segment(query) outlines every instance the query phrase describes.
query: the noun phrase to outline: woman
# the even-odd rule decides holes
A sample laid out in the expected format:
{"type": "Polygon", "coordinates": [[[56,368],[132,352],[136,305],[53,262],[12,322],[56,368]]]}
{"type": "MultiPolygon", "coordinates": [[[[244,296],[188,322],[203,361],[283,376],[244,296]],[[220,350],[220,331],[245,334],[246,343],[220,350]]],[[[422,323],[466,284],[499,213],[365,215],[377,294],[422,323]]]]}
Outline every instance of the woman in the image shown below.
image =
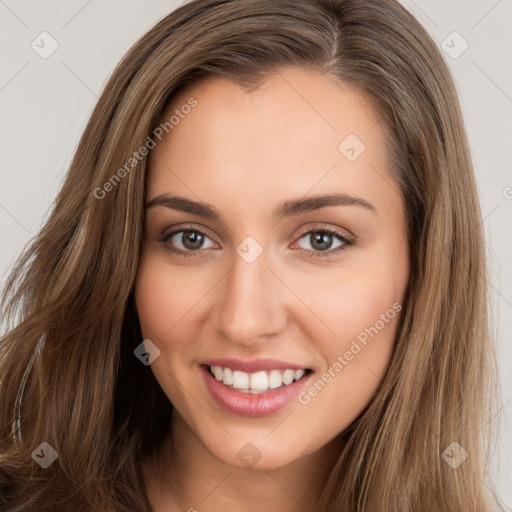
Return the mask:
{"type": "Polygon", "coordinates": [[[479,208],[466,136],[453,83],[436,46],[418,22],[400,4],[390,0],[232,1],[194,0],[173,11],[135,44],[116,69],[92,114],[50,218],[12,273],[5,295],[5,314],[20,315],[1,343],[1,478],[7,510],[173,510],[444,511],[490,510],[494,501],[482,481],[486,465],[479,432],[489,416],[494,366],[487,321],[484,248],[479,208]]]}

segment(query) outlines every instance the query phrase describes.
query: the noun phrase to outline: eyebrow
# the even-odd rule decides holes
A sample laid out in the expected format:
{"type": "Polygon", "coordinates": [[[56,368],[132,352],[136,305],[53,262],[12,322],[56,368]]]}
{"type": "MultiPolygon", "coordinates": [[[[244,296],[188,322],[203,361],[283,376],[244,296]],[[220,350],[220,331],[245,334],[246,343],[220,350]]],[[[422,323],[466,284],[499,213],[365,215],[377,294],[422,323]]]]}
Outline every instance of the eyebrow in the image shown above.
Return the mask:
{"type": "MultiPolygon", "coordinates": [[[[273,213],[273,217],[276,221],[286,217],[295,216],[331,206],[358,206],[377,214],[376,208],[372,204],[361,198],[351,195],[339,194],[320,195],[286,201],[277,207],[273,213]]],[[[221,220],[220,212],[213,206],[207,203],[195,201],[176,195],[160,194],[146,204],[146,209],[158,206],[163,206],[172,209],[185,212],[214,220],[221,220]]]]}

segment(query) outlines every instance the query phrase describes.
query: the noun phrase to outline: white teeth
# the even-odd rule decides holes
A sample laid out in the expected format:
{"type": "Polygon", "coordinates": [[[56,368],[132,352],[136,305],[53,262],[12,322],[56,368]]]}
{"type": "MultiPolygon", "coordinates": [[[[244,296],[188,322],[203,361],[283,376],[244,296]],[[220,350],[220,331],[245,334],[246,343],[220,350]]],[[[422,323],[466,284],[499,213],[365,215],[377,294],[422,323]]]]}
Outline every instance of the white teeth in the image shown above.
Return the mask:
{"type": "Polygon", "coordinates": [[[253,373],[248,373],[218,366],[211,366],[210,371],[218,381],[222,381],[227,386],[244,392],[255,393],[267,391],[269,389],[275,389],[284,385],[288,385],[295,381],[299,380],[305,373],[304,369],[295,370],[291,369],[266,371],[260,371],[253,373]]]}
{"type": "Polygon", "coordinates": [[[282,379],[281,374],[279,370],[272,370],[269,375],[269,387],[270,389],[274,389],[280,387],[282,384],[282,379]]]}
{"type": "Polygon", "coordinates": [[[227,385],[232,385],[233,383],[233,371],[229,368],[224,368],[223,371],[223,376],[221,380],[227,385]]]}
{"type": "Polygon", "coordinates": [[[294,374],[294,378],[295,380],[299,380],[304,374],[305,373],[304,370],[295,370],[294,374]]]}
{"type": "Polygon", "coordinates": [[[294,370],[288,369],[283,373],[282,378],[282,380],[285,385],[288,385],[292,383],[294,379],[294,370]]]}
{"type": "MultiPolygon", "coordinates": [[[[249,375],[248,373],[235,370],[232,376],[233,384],[232,384],[234,388],[239,389],[249,389],[249,375]]],[[[221,370],[222,372],[222,367],[221,370]]]]}
{"type": "Polygon", "coordinates": [[[250,389],[256,390],[263,391],[268,389],[268,379],[267,375],[265,371],[260,371],[250,375],[250,389]]]}

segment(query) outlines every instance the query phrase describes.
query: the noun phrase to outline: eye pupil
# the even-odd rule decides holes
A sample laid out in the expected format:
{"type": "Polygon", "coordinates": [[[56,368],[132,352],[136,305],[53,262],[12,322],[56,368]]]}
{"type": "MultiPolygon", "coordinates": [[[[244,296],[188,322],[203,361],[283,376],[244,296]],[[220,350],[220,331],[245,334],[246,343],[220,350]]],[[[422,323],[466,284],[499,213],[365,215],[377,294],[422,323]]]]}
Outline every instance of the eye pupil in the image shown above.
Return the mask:
{"type": "Polygon", "coordinates": [[[333,238],[331,234],[323,232],[318,232],[310,235],[310,240],[311,246],[320,251],[328,250],[331,246],[333,241],[332,238],[333,238]]]}
{"type": "Polygon", "coordinates": [[[196,249],[200,248],[204,240],[204,236],[200,233],[193,231],[184,231],[182,235],[182,242],[185,247],[189,249],[196,249]]]}

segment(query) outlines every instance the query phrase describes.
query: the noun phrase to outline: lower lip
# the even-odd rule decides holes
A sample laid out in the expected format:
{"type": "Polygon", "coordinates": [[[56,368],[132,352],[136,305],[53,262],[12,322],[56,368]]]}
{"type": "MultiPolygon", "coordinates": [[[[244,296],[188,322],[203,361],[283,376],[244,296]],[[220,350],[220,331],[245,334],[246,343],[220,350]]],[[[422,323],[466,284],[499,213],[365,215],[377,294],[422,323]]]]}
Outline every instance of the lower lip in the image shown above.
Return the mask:
{"type": "Polygon", "coordinates": [[[231,389],[214,377],[207,366],[201,364],[200,368],[206,383],[207,387],[217,404],[227,411],[244,416],[262,416],[271,414],[281,409],[291,402],[300,392],[305,386],[312,374],[305,375],[299,380],[288,385],[284,385],[279,388],[269,390],[265,392],[256,394],[242,392],[231,389]]]}

